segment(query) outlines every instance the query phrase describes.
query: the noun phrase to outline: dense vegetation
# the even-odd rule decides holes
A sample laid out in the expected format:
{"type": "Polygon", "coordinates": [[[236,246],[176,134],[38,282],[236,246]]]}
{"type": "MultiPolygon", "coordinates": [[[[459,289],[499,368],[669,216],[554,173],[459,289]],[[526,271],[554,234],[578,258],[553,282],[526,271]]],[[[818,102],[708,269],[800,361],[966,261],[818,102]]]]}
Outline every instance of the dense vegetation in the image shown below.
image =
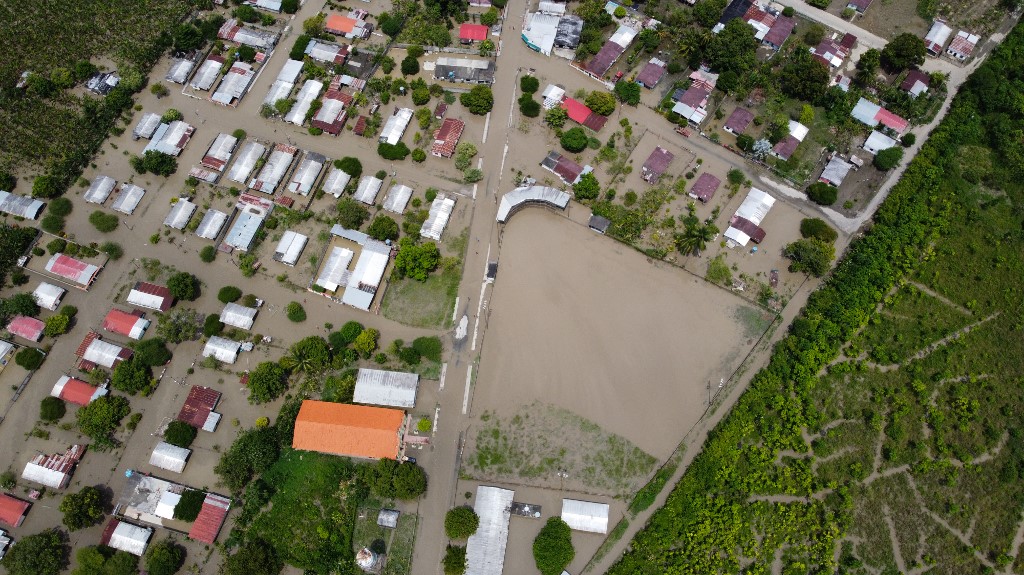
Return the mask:
{"type": "Polygon", "coordinates": [[[968,81],[950,109],[875,216],[873,228],[854,243],[825,284],[810,297],[805,309],[727,417],[717,426],[661,510],[656,512],[609,574],[766,572],[776,559],[785,573],[825,572],[868,573],[911,571],[938,573],[983,573],[1024,565],[1014,541],[1024,500],[1024,451],[1020,447],[1021,378],[1024,353],[1021,294],[1024,204],[1024,144],[1017,135],[1024,121],[1015,111],[1024,89],[1024,27],[1018,26],[968,81]],[[894,289],[908,280],[914,289],[894,289]]]}

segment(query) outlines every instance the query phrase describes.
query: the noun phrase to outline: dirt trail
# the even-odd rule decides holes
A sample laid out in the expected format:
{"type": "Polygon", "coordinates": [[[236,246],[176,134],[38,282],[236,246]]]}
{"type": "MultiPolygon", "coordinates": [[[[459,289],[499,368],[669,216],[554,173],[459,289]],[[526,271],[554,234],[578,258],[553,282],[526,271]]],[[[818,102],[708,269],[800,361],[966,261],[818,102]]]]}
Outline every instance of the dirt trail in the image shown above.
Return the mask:
{"type": "Polygon", "coordinates": [[[973,315],[974,312],[940,294],[929,287],[918,282],[909,281],[907,284],[912,286],[922,292],[963,313],[966,315],[973,315]]]}
{"type": "Polygon", "coordinates": [[[930,344],[901,363],[883,365],[870,362],[867,365],[882,372],[887,372],[896,370],[908,363],[923,359],[940,348],[966,335],[978,327],[989,321],[997,317],[1001,314],[997,312],[977,322],[968,325],[937,341],[930,344]]]}

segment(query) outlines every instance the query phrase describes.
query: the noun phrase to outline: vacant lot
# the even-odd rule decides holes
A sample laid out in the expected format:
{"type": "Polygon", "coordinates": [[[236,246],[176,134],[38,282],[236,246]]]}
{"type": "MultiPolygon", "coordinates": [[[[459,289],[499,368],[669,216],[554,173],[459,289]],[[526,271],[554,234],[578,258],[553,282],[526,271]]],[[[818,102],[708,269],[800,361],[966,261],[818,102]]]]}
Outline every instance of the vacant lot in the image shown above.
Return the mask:
{"type": "MultiPolygon", "coordinates": [[[[474,414],[491,411],[498,416],[513,416],[520,407],[537,401],[564,408],[596,424],[607,433],[619,435],[660,460],[668,456],[684,433],[702,416],[708,397],[708,384],[729,376],[747,351],[745,327],[735,319],[738,309],[749,307],[742,300],[687,273],[663,264],[651,264],[632,249],[543,210],[528,210],[514,217],[505,228],[499,262],[501,278],[489,303],[488,331],[473,403],[474,414]]],[[[551,442],[564,441],[568,451],[598,447],[571,443],[571,437],[552,438],[551,442]]]]}

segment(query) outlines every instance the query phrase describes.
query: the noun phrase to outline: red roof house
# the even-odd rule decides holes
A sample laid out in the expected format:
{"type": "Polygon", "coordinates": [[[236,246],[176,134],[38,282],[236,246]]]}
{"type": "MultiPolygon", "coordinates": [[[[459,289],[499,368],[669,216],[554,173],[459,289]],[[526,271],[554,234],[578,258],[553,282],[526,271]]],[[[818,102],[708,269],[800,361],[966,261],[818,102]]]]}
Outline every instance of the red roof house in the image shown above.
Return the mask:
{"type": "Polygon", "coordinates": [[[108,390],[94,386],[84,381],[65,375],[59,378],[51,391],[51,395],[73,404],[83,406],[102,396],[107,395],[108,390]]]}
{"type": "Polygon", "coordinates": [[[738,136],[744,132],[754,118],[754,114],[745,108],[736,107],[723,126],[726,131],[738,136]]]}
{"type": "Polygon", "coordinates": [[[561,106],[566,110],[569,118],[575,122],[595,131],[599,131],[607,121],[606,117],[595,113],[588,107],[584,104],[572,98],[566,97],[562,102],[561,106]]]}
{"type": "Polygon", "coordinates": [[[652,58],[636,77],[636,82],[649,89],[653,89],[667,72],[666,63],[656,58],[652,58]]]}
{"type": "Polygon", "coordinates": [[[900,86],[902,90],[909,93],[915,97],[928,90],[930,82],[930,76],[922,71],[913,69],[908,72],[906,77],[900,86]]]}
{"type": "Polygon", "coordinates": [[[76,351],[75,355],[83,359],[80,364],[81,369],[90,370],[98,365],[111,369],[121,362],[130,358],[134,352],[129,348],[125,348],[109,342],[103,341],[97,332],[91,331],[86,336],[76,351]]]}
{"type": "Polygon", "coordinates": [[[193,385],[190,390],[188,396],[177,417],[178,420],[189,424],[198,429],[203,429],[207,431],[214,431],[220,419],[220,414],[213,411],[216,407],[221,397],[220,392],[208,387],[193,385]]]}
{"type": "Polygon", "coordinates": [[[49,260],[45,266],[45,270],[55,275],[71,281],[77,284],[81,287],[88,288],[99,272],[100,268],[98,266],[86,263],[61,253],[57,253],[49,260]]]}
{"type": "Polygon", "coordinates": [[[37,343],[41,338],[43,334],[45,326],[44,322],[38,319],[26,316],[15,316],[7,326],[7,330],[12,334],[37,343]]]}
{"type": "Polygon", "coordinates": [[[0,522],[12,527],[19,527],[24,520],[30,507],[30,503],[21,500],[13,497],[7,494],[0,494],[0,522]]]}
{"type": "Polygon", "coordinates": [[[201,509],[188,534],[190,539],[208,544],[214,543],[224,522],[230,507],[230,499],[211,493],[207,493],[201,509]]]}
{"type": "Polygon", "coordinates": [[[697,199],[705,203],[713,197],[721,183],[720,179],[708,172],[704,172],[699,176],[688,194],[692,198],[697,199]]]}
{"type": "Polygon", "coordinates": [[[174,298],[170,291],[167,287],[140,281],[134,285],[127,298],[128,303],[135,306],[166,312],[173,304],[174,298]]]}
{"type": "Polygon", "coordinates": [[[460,42],[464,44],[470,44],[474,42],[485,40],[489,32],[489,28],[485,25],[468,23],[464,23],[460,25],[459,34],[460,42]]]}
{"type": "Polygon", "coordinates": [[[324,27],[326,32],[336,35],[344,35],[352,33],[357,23],[355,19],[336,13],[332,13],[325,19],[324,27]]]}
{"type": "Polygon", "coordinates": [[[362,136],[365,132],[367,125],[368,118],[362,115],[358,117],[353,129],[354,134],[358,136],[362,136]]]}
{"type": "Polygon", "coordinates": [[[125,336],[137,340],[141,340],[150,324],[150,321],[144,318],[142,312],[138,311],[131,313],[114,308],[107,315],[103,321],[103,329],[109,332],[125,336]]]}
{"type": "Polygon", "coordinates": [[[347,117],[347,109],[353,101],[353,96],[339,90],[328,90],[323,97],[321,107],[311,120],[311,125],[333,135],[338,135],[341,131],[347,117]]]}
{"type": "Polygon", "coordinates": [[[667,169],[674,157],[672,153],[665,149],[659,146],[654,149],[642,166],[641,173],[642,179],[649,183],[656,183],[661,176],[667,169]]]}
{"type": "Polygon", "coordinates": [[[464,130],[465,125],[463,121],[452,118],[445,118],[440,127],[434,134],[434,141],[431,148],[432,155],[439,157],[448,158],[452,157],[464,130]]]}
{"type": "Polygon", "coordinates": [[[765,230],[742,216],[734,215],[730,222],[730,226],[739,230],[748,236],[755,243],[760,243],[765,238],[766,234],[765,230]]]}

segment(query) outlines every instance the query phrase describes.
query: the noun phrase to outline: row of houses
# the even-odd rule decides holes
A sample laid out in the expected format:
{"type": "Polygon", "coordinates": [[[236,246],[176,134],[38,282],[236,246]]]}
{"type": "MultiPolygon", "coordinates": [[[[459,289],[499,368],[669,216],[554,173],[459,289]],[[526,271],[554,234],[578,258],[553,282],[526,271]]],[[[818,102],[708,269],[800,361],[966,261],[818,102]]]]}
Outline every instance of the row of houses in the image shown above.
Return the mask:
{"type": "Polygon", "coordinates": [[[980,41],[980,36],[965,30],[959,30],[951,42],[948,41],[954,32],[944,20],[936,19],[930,29],[923,38],[927,52],[933,56],[941,56],[945,50],[945,54],[962,62],[970,58],[980,41]]]}

